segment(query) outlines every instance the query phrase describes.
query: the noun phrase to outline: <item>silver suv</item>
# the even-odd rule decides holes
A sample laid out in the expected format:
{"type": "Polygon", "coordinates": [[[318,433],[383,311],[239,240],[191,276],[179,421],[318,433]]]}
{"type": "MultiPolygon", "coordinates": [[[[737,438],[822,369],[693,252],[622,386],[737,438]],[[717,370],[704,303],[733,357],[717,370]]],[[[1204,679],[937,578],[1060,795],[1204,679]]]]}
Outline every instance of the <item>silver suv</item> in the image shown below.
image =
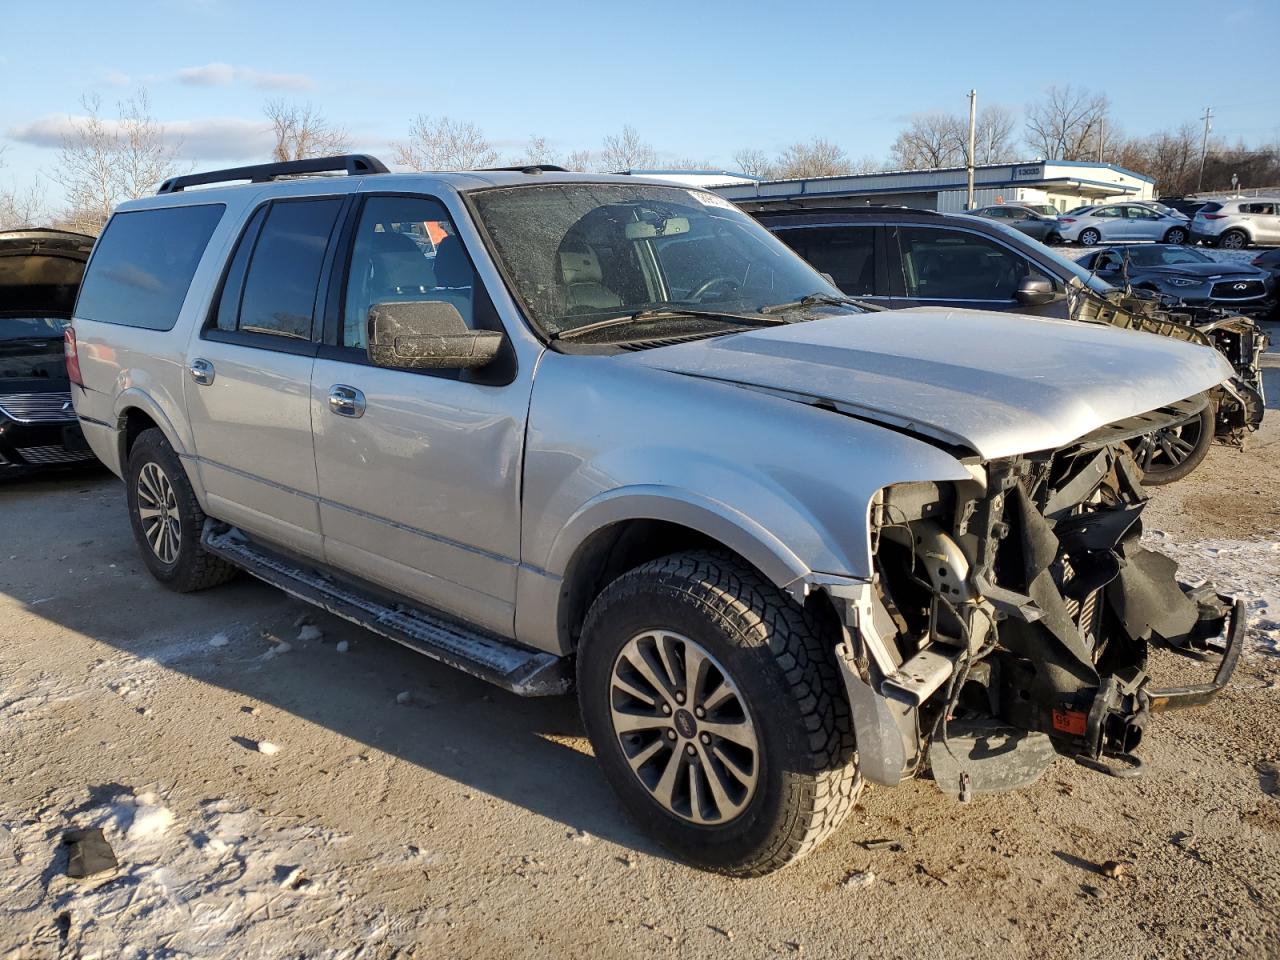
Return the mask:
{"type": "Polygon", "coordinates": [[[1144,494],[1124,440],[1193,415],[1232,370],[1215,350],[1110,327],[942,308],[881,312],[848,299],[746,214],[712,193],[632,178],[566,174],[553,168],[394,176],[369,157],[340,157],[185,176],[116,211],[94,251],[66,343],[77,413],[96,454],[124,479],[132,528],[151,574],[176,591],[210,588],[242,569],[300,598],[521,695],[561,694],[576,684],[587,734],[620,801],[657,839],[694,864],[733,875],[764,874],[806,854],[849,814],[865,779],[892,786],[929,768],[940,789],[963,799],[1035,780],[1059,752],[1109,766],[1129,764],[1150,712],[1205,700],[1228,680],[1243,630],[1240,608],[1208,587],[1180,588],[1172,562],[1138,544],[1144,494]],[[1145,672],[1149,645],[1224,653],[1215,679],[1197,687],[1156,689],[1145,672]]]}
{"type": "Polygon", "coordinates": [[[1210,201],[1198,209],[1191,225],[1192,241],[1198,240],[1228,249],[1242,249],[1252,244],[1280,244],[1280,198],[1241,198],[1210,201]]]}

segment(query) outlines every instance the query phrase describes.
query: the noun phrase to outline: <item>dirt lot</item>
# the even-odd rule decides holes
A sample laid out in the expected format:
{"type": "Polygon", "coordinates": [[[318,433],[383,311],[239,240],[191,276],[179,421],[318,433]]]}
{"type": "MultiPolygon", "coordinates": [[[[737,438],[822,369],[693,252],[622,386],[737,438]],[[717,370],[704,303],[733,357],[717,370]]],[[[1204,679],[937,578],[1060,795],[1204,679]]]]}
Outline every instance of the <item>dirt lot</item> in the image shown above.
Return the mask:
{"type": "MultiPolygon", "coordinates": [[[[696,872],[670,860],[620,814],[590,755],[571,699],[522,701],[321,614],[304,627],[305,606],[247,578],[199,595],[173,596],[147,578],[130,537],[119,482],[102,474],[7,484],[0,496],[0,957],[633,957],[1169,957],[1280,956],[1280,587],[1280,413],[1244,454],[1219,447],[1191,480],[1157,493],[1147,524],[1196,573],[1230,581],[1252,607],[1251,645],[1232,687],[1209,708],[1160,718],[1144,749],[1147,771],[1139,781],[1107,778],[1062,759],[1030,790],[958,805],[925,782],[869,792],[847,825],[809,860],[766,880],[741,883],[696,872]],[[67,879],[66,827],[103,825],[121,866],[102,880],[67,879]],[[1119,879],[1102,874],[1106,860],[1132,864],[1119,879]],[[869,871],[865,886],[845,879],[869,871]]],[[[1186,674],[1184,661],[1161,663],[1173,674],[1186,674]]]]}

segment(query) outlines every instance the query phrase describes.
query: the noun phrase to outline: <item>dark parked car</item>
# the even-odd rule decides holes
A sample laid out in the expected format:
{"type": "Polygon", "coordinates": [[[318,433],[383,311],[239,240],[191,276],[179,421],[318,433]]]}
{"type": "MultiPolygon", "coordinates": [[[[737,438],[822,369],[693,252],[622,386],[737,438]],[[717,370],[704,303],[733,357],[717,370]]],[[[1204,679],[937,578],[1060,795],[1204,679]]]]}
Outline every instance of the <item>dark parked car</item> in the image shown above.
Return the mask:
{"type": "Polygon", "coordinates": [[[1271,275],[1264,269],[1242,262],[1217,260],[1196,249],[1178,245],[1156,244],[1109,247],[1091,252],[1079,261],[1080,265],[1115,286],[1156,292],[1184,304],[1195,306],[1219,306],[1250,315],[1260,314],[1269,309],[1274,290],[1271,275]]]}
{"type": "Polygon", "coordinates": [[[1273,299],[1271,311],[1264,319],[1275,321],[1280,320],[1280,248],[1271,248],[1260,253],[1251,260],[1252,265],[1268,272],[1271,279],[1273,299]]]}
{"type": "Polygon", "coordinates": [[[1055,208],[1047,204],[996,204],[971,210],[970,215],[996,220],[1044,243],[1057,243],[1062,241],[1058,229],[1058,213],[1055,208]]]}
{"type": "Polygon", "coordinates": [[[1148,484],[1168,483],[1186,476],[1205,456],[1214,439],[1237,445],[1261,423],[1264,405],[1259,357],[1268,340],[1251,319],[1208,308],[1172,309],[1152,292],[1121,290],[1048,247],[995,220],[898,207],[751,209],[759,220],[851,296],[890,309],[927,306],[1005,311],[1086,321],[1105,322],[1213,346],[1222,351],[1237,371],[1237,377],[1218,391],[1208,406],[1179,424],[1146,436],[1135,451],[1148,484]]]}
{"type": "Polygon", "coordinates": [[[94,242],[93,237],[58,230],[28,229],[0,232],[0,478],[16,475],[36,468],[81,464],[95,459],[82,434],[72,404],[64,358],[63,332],[71,316],[88,256],[94,242]]]}

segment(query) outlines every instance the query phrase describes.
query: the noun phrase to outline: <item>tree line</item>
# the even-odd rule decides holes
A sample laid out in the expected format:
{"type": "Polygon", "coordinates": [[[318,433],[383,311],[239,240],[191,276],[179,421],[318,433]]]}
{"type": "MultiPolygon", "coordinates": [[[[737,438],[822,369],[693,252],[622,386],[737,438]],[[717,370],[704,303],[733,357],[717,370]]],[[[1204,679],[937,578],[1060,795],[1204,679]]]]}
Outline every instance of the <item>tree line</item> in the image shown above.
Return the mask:
{"type": "MultiPolygon", "coordinates": [[[[52,223],[96,235],[117,203],[151,193],[162,180],[190,171],[191,165],[181,159],[181,142],[166,136],[162,124],[153,117],[145,89],[117,105],[115,117],[105,116],[100,98],[88,97],[81,102],[85,113],[66,135],[48,176],[64,190],[66,208],[51,211],[40,187],[0,189],[0,229],[52,223]]],[[[1201,185],[1202,128],[1190,120],[1175,129],[1128,137],[1111,117],[1107,95],[1069,85],[1051,88],[1020,117],[1002,105],[985,105],[977,112],[974,151],[977,165],[1035,159],[1104,161],[1153,177],[1162,196],[1191,193],[1201,185]]],[[[558,152],[544,136],[532,135],[519,151],[504,156],[475,122],[425,114],[411,120],[406,138],[394,144],[394,163],[414,171],[551,164],[577,171],[614,172],[658,167],[658,150],[629,125],[603,138],[598,148],[558,152]]],[[[892,143],[888,158],[852,157],[839,144],[822,136],[795,142],[772,154],[755,146],[739,149],[732,156],[732,166],[742,173],[766,179],[816,177],[895,170],[922,170],[964,166],[968,161],[968,116],[933,111],[913,116],[892,143]]],[[[271,159],[283,161],[350,152],[354,142],[348,130],[326,118],[316,106],[274,99],[263,105],[264,127],[272,132],[271,159]]],[[[1280,185],[1280,144],[1252,146],[1209,138],[1204,166],[1202,192],[1230,190],[1234,174],[1242,187],[1280,185]]],[[[676,169],[706,169],[715,165],[694,157],[663,164],[676,169]]]]}

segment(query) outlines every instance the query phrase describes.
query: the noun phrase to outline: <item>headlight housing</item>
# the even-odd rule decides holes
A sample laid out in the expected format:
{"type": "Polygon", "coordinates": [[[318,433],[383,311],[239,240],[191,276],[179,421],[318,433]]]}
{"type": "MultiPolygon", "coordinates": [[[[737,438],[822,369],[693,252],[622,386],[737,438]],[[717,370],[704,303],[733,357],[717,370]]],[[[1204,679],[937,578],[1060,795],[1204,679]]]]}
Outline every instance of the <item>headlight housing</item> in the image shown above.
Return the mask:
{"type": "Polygon", "coordinates": [[[1199,285],[1201,281],[1195,279],[1184,277],[1172,277],[1169,281],[1172,285],[1180,287],[1186,287],[1199,285]]]}

